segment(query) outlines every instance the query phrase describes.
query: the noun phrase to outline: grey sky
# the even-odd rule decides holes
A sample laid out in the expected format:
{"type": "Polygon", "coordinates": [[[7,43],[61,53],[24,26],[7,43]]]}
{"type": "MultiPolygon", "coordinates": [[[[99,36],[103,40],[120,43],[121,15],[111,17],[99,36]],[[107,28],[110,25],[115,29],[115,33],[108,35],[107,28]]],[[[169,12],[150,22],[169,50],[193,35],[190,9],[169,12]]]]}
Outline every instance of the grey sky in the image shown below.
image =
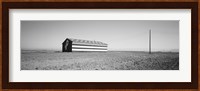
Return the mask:
{"type": "Polygon", "coordinates": [[[176,50],[176,52],[179,48],[179,21],[174,21],[140,20],[74,20],[66,21],[68,20],[64,21],[21,21],[21,48],[27,50],[61,50],[62,48],[62,42],[67,38],[73,38],[90,40],[94,40],[104,42],[108,44],[108,50],[133,51],[148,51],[148,41],[149,35],[148,35],[150,28],[152,31],[152,51],[172,51],[176,50]]]}

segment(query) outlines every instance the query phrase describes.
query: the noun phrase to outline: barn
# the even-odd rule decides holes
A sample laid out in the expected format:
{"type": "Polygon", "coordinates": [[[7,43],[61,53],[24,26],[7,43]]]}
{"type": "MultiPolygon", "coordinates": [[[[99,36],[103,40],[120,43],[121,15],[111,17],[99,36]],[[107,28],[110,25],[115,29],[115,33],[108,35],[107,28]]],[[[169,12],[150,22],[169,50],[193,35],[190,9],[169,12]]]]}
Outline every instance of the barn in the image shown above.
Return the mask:
{"type": "Polygon", "coordinates": [[[84,40],[80,39],[66,38],[64,42],[62,44],[62,52],[66,52],[79,51],[107,51],[107,47],[109,46],[105,43],[98,41],[84,40]]]}

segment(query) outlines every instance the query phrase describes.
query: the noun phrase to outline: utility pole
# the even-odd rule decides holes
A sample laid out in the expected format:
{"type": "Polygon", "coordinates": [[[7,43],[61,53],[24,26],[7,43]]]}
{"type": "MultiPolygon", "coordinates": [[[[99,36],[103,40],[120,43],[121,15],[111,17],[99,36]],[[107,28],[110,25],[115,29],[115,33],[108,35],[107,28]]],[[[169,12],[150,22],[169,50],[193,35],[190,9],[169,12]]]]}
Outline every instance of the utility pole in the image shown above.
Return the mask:
{"type": "Polygon", "coordinates": [[[149,54],[151,54],[151,28],[149,31],[149,54]]]}

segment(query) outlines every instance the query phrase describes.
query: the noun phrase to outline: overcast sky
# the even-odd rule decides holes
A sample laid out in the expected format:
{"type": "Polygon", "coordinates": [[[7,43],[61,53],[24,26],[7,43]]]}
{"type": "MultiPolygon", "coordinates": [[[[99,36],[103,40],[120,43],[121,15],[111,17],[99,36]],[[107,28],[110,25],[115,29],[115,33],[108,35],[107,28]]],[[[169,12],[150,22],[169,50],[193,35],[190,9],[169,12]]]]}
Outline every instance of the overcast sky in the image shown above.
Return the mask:
{"type": "Polygon", "coordinates": [[[62,48],[62,42],[67,38],[73,38],[89,40],[94,40],[103,42],[108,44],[108,50],[115,51],[148,51],[149,32],[150,28],[152,32],[152,51],[178,51],[179,47],[179,21],[174,21],[142,20],[67,20],[63,21],[21,21],[21,46],[22,50],[59,50],[59,52],[62,48]]]}

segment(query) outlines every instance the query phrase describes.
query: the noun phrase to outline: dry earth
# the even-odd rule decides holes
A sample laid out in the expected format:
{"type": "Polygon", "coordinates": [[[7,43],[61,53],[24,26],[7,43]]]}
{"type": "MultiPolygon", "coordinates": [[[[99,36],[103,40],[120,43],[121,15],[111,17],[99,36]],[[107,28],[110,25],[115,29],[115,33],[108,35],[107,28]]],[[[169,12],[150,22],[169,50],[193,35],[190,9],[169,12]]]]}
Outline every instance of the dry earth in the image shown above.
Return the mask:
{"type": "Polygon", "coordinates": [[[73,52],[69,53],[46,51],[22,51],[21,56],[21,70],[179,70],[179,53],[167,52],[157,52],[150,54],[146,52],[138,52],[128,51],[130,52],[122,51],[118,51],[98,52],[73,52]]]}

